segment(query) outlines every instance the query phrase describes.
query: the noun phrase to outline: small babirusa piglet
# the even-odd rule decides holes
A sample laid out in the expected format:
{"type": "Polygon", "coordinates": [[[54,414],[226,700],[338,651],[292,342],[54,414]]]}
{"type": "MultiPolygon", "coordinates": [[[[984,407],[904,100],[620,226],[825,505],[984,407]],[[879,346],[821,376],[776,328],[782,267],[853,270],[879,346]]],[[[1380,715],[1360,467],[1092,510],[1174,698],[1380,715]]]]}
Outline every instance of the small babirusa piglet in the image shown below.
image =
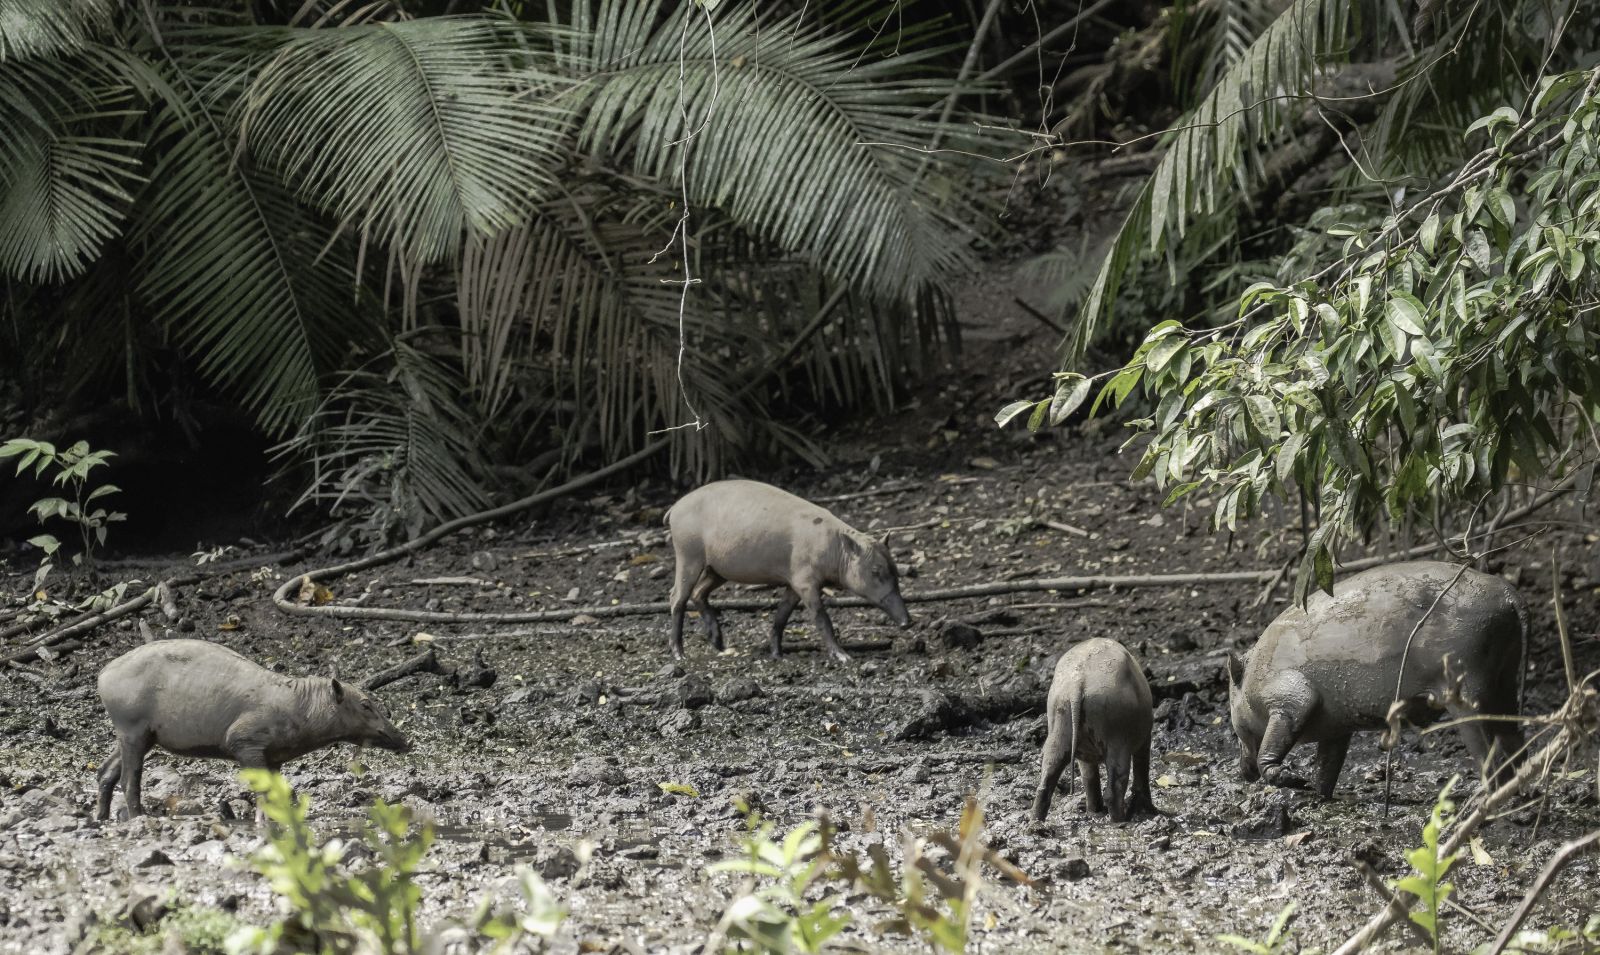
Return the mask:
{"type": "Polygon", "coordinates": [[[108,819],[115,788],[120,780],[129,817],[141,816],[141,779],[146,755],[155,745],[178,756],[228,759],[242,767],[278,770],[283,764],[324,746],[345,742],[403,752],[410,748],[407,740],[366,692],[327,677],[293,677],[269,671],[228,649],[204,640],[162,640],[138,647],[108,663],[98,678],[98,692],[115,730],[117,745],[98,772],[97,819],[108,819]]]}
{"type": "Polygon", "coordinates": [[[1317,591],[1302,608],[1290,607],[1268,626],[1246,660],[1231,655],[1228,665],[1230,717],[1241,747],[1240,772],[1247,781],[1262,778],[1273,784],[1299,783],[1283,771],[1287,755],[1300,742],[1317,744],[1319,793],[1331,797],[1355,731],[1385,729],[1393,709],[1414,725],[1427,724],[1442,710],[1458,720],[1461,735],[1479,764],[1503,778],[1524,742],[1517,721],[1528,613],[1516,591],[1503,579],[1459,565],[1435,561],[1412,561],[1381,566],[1338,581],[1331,596],[1317,591]]]}
{"type": "Polygon", "coordinates": [[[1100,763],[1106,767],[1111,820],[1123,822],[1134,812],[1158,813],[1150,796],[1149,764],[1153,718],[1152,695],[1140,665],[1130,652],[1113,639],[1093,638],[1075,645],[1058,660],[1047,700],[1047,736],[1042,753],[1040,781],[1032,808],[1032,818],[1040,822],[1046,818],[1056,787],[1069,762],[1075,761],[1084,779],[1086,807],[1092,813],[1106,812],[1101,792],[1100,763]]]}
{"type": "Polygon", "coordinates": [[[771,654],[781,656],[783,632],[795,607],[803,602],[831,655],[842,662],[850,659],[837,642],[833,626],[823,604],[822,591],[826,585],[845,589],[881,608],[900,626],[909,626],[910,618],[900,594],[896,569],[885,541],[873,539],[840,520],[827,510],[768,484],[745,480],[727,480],[710,483],[684,496],[666,514],[676,558],[676,575],[671,597],[670,649],[675,659],[683,656],[682,629],[686,607],[693,599],[702,615],[712,647],[720,651],[724,645],[718,614],[707,601],[711,593],[725,582],[783,586],[787,591],[777,609],[771,632],[771,654]]]}

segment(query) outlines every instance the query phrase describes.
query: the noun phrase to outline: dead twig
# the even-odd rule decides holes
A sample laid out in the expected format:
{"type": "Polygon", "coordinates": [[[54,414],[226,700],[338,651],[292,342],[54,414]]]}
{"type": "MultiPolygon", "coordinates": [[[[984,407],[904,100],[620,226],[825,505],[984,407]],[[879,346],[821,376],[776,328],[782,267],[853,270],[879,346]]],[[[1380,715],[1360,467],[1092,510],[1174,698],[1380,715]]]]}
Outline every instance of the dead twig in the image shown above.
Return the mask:
{"type": "Polygon", "coordinates": [[[394,666],[371,675],[361,685],[363,690],[372,691],[409,676],[421,673],[444,675],[449,672],[438,659],[435,649],[430,648],[394,666]]]}
{"type": "Polygon", "coordinates": [[[1069,534],[1086,539],[1096,539],[1099,535],[1077,526],[1054,520],[1041,520],[1036,522],[1039,526],[1069,534]]]}
{"type": "Polygon", "coordinates": [[[862,498],[902,493],[923,487],[923,482],[909,482],[900,484],[890,485],[859,491],[825,496],[812,499],[814,503],[833,503],[862,498]]]}
{"type": "MultiPolygon", "coordinates": [[[[1573,694],[1551,720],[1557,728],[1547,743],[1517,769],[1516,773],[1500,787],[1480,793],[1471,812],[1452,826],[1440,849],[1441,857],[1457,852],[1505,804],[1513,800],[1527,784],[1549,772],[1556,762],[1566,756],[1569,749],[1585,731],[1580,725],[1584,712],[1593,705],[1594,691],[1585,684],[1573,694]]],[[[1331,955],[1354,955],[1365,950],[1399,919],[1407,918],[1410,904],[1402,898],[1372,916],[1361,928],[1334,951],[1331,955]]]]}
{"type": "MultiPolygon", "coordinates": [[[[581,615],[597,619],[622,616],[664,614],[670,609],[667,602],[586,606],[528,611],[494,612],[452,612],[332,604],[304,605],[292,602],[287,595],[291,587],[298,587],[305,575],[288,580],[274,595],[274,603],[284,612],[304,616],[328,616],[342,619],[389,620],[423,623],[491,623],[514,624],[567,621],[581,615]]],[[[1259,582],[1274,571],[1242,571],[1214,573],[1116,576],[1104,575],[987,582],[901,595],[906,603],[945,601],[1026,592],[1073,591],[1126,588],[1187,586],[1206,584],[1259,582]]],[[[768,610],[774,602],[768,599],[719,599],[717,610],[768,610]]],[[[873,605],[857,596],[829,598],[829,607],[868,607],[873,605]]]]}
{"type": "MultiPolygon", "coordinates": [[[[638,464],[668,446],[670,439],[661,438],[648,444],[633,454],[556,487],[535,493],[513,502],[446,522],[410,541],[346,563],[312,570],[288,579],[273,594],[273,604],[286,613],[302,615],[313,614],[335,608],[303,606],[291,601],[289,594],[298,592],[302,586],[393,562],[414,553],[459,530],[507,517],[581,489],[638,464]]],[[[407,616],[371,617],[367,619],[435,620],[452,618],[451,614],[428,617],[407,616]]],[[[345,608],[376,612],[384,608],[345,608]]]]}
{"type": "Polygon", "coordinates": [[[1057,321],[1044,313],[1019,296],[1014,296],[1012,300],[1028,314],[1052,330],[1063,336],[1068,335],[1068,330],[1057,321]]]}
{"type": "Polygon", "coordinates": [[[1600,830],[1595,830],[1582,837],[1568,842],[1561,846],[1548,862],[1526,894],[1510,919],[1506,922],[1489,950],[1488,955],[1499,955],[1506,947],[1558,873],[1577,856],[1600,845],[1600,830]]]}
{"type": "Polygon", "coordinates": [[[1403,918],[1405,924],[1421,945],[1431,948],[1434,940],[1417,924],[1409,919],[1409,906],[1390,889],[1367,862],[1361,861],[1355,865],[1365,881],[1388,905],[1387,911],[1392,911],[1397,918],[1403,918]]]}
{"type": "Polygon", "coordinates": [[[513,555],[510,560],[517,561],[524,560],[574,556],[617,547],[636,545],[642,548],[658,546],[666,542],[666,536],[646,533],[634,537],[624,538],[583,545],[576,545],[548,551],[534,551],[513,555]]]}

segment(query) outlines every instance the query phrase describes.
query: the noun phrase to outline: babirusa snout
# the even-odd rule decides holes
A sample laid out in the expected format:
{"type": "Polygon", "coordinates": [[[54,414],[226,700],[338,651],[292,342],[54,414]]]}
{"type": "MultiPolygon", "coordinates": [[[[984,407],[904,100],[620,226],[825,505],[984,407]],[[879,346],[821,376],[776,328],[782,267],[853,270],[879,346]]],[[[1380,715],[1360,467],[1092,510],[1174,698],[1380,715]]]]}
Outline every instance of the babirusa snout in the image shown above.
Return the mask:
{"type": "Polygon", "coordinates": [[[892,592],[879,603],[880,608],[886,612],[897,625],[903,628],[911,626],[911,618],[900,595],[896,592],[892,592]]]}

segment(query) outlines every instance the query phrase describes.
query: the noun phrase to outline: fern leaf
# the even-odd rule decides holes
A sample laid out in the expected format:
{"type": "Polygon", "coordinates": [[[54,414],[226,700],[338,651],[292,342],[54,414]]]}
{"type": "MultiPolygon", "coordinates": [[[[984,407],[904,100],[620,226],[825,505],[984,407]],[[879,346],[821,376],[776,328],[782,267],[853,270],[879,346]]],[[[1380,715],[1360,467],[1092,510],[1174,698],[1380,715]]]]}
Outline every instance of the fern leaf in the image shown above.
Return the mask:
{"type": "Polygon", "coordinates": [[[924,175],[925,156],[900,147],[927,144],[942,127],[945,141],[964,139],[963,127],[919,118],[923,109],[951,92],[950,81],[932,79],[921,67],[931,50],[863,60],[840,33],[825,33],[797,14],[757,24],[754,4],[723,7],[708,30],[704,13],[692,5],[658,0],[587,0],[573,5],[570,27],[579,44],[571,51],[594,70],[568,101],[581,113],[579,147],[605,164],[623,164],[676,188],[684,162],[691,205],[714,206],[745,228],[800,254],[833,280],[864,286],[883,299],[907,301],[973,264],[968,248],[970,209],[935,176],[924,175]]]}
{"type": "Polygon", "coordinates": [[[120,4],[117,0],[6,0],[0,7],[0,61],[60,56],[82,49],[97,36],[110,30],[120,4]]]}
{"type": "MultiPolygon", "coordinates": [[[[247,143],[308,201],[401,251],[410,262],[430,263],[454,258],[466,234],[485,236],[527,221],[559,158],[568,115],[546,101],[556,77],[540,67],[533,29],[497,18],[439,17],[320,30],[273,31],[279,47],[249,87],[238,119],[247,143]]],[[[224,42],[255,43],[259,30],[220,35],[224,42]]]]}
{"type": "Polygon", "coordinates": [[[1250,179],[1251,156],[1284,125],[1288,112],[1284,102],[1301,99],[1320,66],[1346,43],[1350,20],[1349,5],[1339,0],[1294,0],[1227,70],[1201,104],[1175,124],[1157,169],[1141,190],[1101,263],[1101,269],[1074,321],[1073,355],[1080,358],[1097,327],[1109,321],[1124,275],[1146,254],[1158,254],[1182,240],[1189,220],[1217,211],[1236,182],[1250,179]]]}

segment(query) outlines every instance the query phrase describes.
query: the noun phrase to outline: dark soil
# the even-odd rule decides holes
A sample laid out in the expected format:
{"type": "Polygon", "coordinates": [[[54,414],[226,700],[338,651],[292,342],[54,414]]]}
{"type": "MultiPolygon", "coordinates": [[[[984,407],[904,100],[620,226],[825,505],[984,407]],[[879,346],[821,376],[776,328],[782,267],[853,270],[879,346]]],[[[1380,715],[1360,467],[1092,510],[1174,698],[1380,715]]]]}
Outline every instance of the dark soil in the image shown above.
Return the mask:
{"type": "MultiPolygon", "coordinates": [[[[203,636],[290,672],[374,673],[430,645],[465,678],[478,652],[498,677],[488,688],[426,674],[378,690],[417,745],[412,755],[364,752],[367,773],[353,776],[348,750],[324,750],[288,769],[325,831],[347,830],[375,796],[407,804],[441,834],[423,879],[427,920],[468,916],[485,892],[511,899],[514,866],[532,863],[571,910],[558,951],[697,951],[739,884],[705,868],[730,854],[743,824],[733,798],[753,800],[783,830],[823,813],[844,826],[845,849],[885,840],[897,859],[899,832],[954,827],[969,793],[987,809],[990,842],[1039,882],[1031,889],[995,882],[979,905],[974,952],[1219,951],[1218,932],[1259,936],[1287,901],[1299,905],[1293,936],[1303,949],[1336,945],[1380,905],[1351,865],[1361,858],[1396,878],[1440,787],[1457,773],[1474,792],[1465,751],[1453,734],[1409,735],[1396,754],[1391,810],[1384,815],[1384,761],[1373,734],[1357,739],[1332,802],[1237,779],[1222,655],[1248,646],[1288,599],[1281,586],[1257,607],[1258,586],[1216,585],[1079,594],[1030,593],[961,602],[912,604],[916,628],[903,634],[874,611],[834,611],[852,663],[832,664],[797,615],[784,659],[766,658],[767,613],[726,613],[730,651],[714,655],[694,622],[685,664],[669,660],[663,615],[519,627],[373,625],[281,616],[268,595],[301,564],[217,577],[178,594],[182,620],[170,627],[154,609],[143,618],[158,636],[203,636]],[[942,727],[924,718],[940,692],[964,700],[1041,701],[1057,655],[1091,635],[1119,639],[1147,664],[1158,699],[1153,771],[1161,817],[1118,826],[1085,814],[1081,795],[1059,797],[1046,826],[1026,821],[1044,729],[1039,711],[998,706],[942,727]],[[574,851],[587,844],[594,858],[577,881],[574,851]],[[697,798],[663,792],[667,782],[693,786],[697,798]]],[[[953,584],[1059,575],[1200,572],[1276,566],[1299,539],[1294,521],[1264,521],[1233,539],[1207,533],[1205,508],[1162,510],[1150,484],[1131,485],[1116,426],[1076,428],[1038,437],[993,428],[992,413],[1009,398],[1041,395],[1054,336],[1010,304],[1012,285],[999,279],[972,291],[967,359],[895,413],[830,434],[831,468],[755,475],[815,499],[897,489],[828,504],[862,529],[889,530],[907,594],[953,584]],[[1042,519],[1074,525],[1089,537],[1039,525],[1042,519]]],[[[164,814],[132,824],[92,822],[93,771],[112,741],[92,686],[101,665],[142,641],[134,620],[121,621],[63,659],[0,675],[0,951],[70,951],[90,912],[109,912],[143,885],[266,921],[274,906],[262,879],[221,863],[252,850],[253,829],[220,821],[221,801],[248,819],[249,807],[223,764],[158,758],[146,776],[146,805],[164,814]]],[[[682,489],[654,479],[570,498],[536,517],[458,535],[416,559],[331,583],[340,602],[453,610],[532,609],[665,600],[672,566],[660,515],[682,489]]],[[[1600,824],[1592,764],[1484,831],[1481,858],[1460,863],[1447,939],[1459,951],[1487,937],[1476,921],[1498,926],[1558,844],[1600,824]]],[[[1600,667],[1596,540],[1579,528],[1498,554],[1493,568],[1518,584],[1534,612],[1528,711],[1545,712],[1559,701],[1562,672],[1549,598],[1551,542],[1558,548],[1582,673],[1600,667]]],[[[1531,923],[1579,925],[1596,906],[1597,861],[1571,865],[1531,923]]],[[[867,930],[885,914],[852,896],[857,926],[843,936],[871,950],[925,950],[867,930]]],[[[32,568],[13,560],[4,592],[24,592],[32,568]]],[[[155,579],[163,567],[147,564],[109,572],[155,579]]]]}

